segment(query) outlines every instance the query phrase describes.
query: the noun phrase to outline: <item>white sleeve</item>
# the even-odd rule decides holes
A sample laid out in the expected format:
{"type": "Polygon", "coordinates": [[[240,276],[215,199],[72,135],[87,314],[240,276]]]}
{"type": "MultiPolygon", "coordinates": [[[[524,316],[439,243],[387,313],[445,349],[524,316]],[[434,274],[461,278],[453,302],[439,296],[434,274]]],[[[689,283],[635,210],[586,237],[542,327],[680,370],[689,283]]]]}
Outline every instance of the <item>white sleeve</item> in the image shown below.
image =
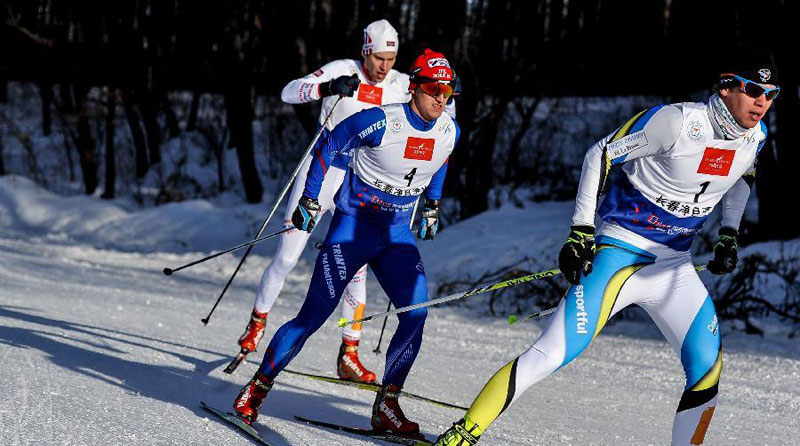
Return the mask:
{"type": "Polygon", "coordinates": [[[721,225],[724,227],[730,227],[738,230],[741,222],[750,193],[750,187],[744,177],[740,177],[722,198],[722,220],[721,225]]]}
{"type": "Polygon", "coordinates": [[[683,121],[683,111],[675,105],[666,105],[646,110],[636,115],[619,128],[593,145],[588,151],[584,159],[576,200],[576,205],[572,220],[572,225],[593,226],[598,199],[604,189],[608,174],[612,166],[638,158],[665,153],[673,147],[680,133],[683,121]]]}
{"type": "Polygon", "coordinates": [[[446,112],[449,116],[455,120],[456,116],[456,113],[455,100],[454,100],[447,102],[445,109],[445,114],[446,112]]]}
{"type": "Polygon", "coordinates": [[[305,103],[321,99],[319,91],[319,85],[341,76],[349,74],[347,69],[348,65],[347,60],[336,60],[325,65],[316,71],[298,79],[289,82],[283,89],[281,93],[281,98],[283,102],[291,104],[298,104],[305,103]]]}

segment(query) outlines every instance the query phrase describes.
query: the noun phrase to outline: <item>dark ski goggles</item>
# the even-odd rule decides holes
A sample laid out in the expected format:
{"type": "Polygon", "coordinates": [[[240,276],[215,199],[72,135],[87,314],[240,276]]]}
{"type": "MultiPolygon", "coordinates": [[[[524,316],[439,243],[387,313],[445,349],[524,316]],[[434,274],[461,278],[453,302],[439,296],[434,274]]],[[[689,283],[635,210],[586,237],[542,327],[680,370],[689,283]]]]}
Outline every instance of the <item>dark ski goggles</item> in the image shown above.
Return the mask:
{"type": "Polygon", "coordinates": [[[732,73],[726,73],[721,75],[720,87],[725,88],[730,88],[727,83],[733,82],[735,87],[734,79],[740,82],[739,86],[746,95],[752,98],[758,98],[762,95],[765,95],[767,100],[774,100],[780,92],[780,87],[777,86],[772,88],[765,87],[760,84],[732,73]]]}

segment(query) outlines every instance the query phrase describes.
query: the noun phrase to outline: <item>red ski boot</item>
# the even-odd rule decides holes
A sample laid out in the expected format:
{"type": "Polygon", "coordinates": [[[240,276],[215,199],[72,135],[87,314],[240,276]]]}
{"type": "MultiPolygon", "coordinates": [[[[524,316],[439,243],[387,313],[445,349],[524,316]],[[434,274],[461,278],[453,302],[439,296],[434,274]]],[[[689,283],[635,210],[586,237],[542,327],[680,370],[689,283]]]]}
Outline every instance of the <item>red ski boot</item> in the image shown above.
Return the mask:
{"type": "Polygon", "coordinates": [[[248,353],[255,351],[259,342],[263,336],[268,312],[260,313],[253,309],[250,320],[242,336],[239,338],[238,343],[241,346],[242,350],[246,350],[248,353]]]}
{"type": "Polygon", "coordinates": [[[376,383],[376,374],[369,370],[359,361],[358,350],[359,341],[349,341],[343,340],[339,352],[337,360],[337,372],[339,377],[344,380],[367,383],[376,383]]]}
{"type": "Polygon", "coordinates": [[[425,439],[420,432],[418,424],[407,419],[399,405],[398,398],[401,389],[395,385],[386,385],[381,388],[376,397],[372,410],[371,426],[377,431],[385,432],[387,431],[402,436],[412,438],[425,439]]]}
{"type": "Polygon", "coordinates": [[[251,424],[256,421],[259,411],[264,399],[273,385],[273,381],[264,374],[257,372],[251,380],[244,386],[235,400],[233,406],[234,410],[245,423],[251,424]]]}

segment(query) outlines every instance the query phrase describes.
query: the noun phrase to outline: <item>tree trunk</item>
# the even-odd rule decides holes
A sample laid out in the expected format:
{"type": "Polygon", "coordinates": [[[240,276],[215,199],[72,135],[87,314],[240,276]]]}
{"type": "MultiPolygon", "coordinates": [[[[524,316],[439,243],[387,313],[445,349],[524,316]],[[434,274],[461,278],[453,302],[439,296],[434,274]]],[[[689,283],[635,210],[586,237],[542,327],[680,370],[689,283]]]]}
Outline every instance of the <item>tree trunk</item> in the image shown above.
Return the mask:
{"type": "Polygon", "coordinates": [[[4,166],[3,157],[4,148],[2,140],[2,135],[0,135],[0,176],[2,176],[6,174],[4,166]]]}
{"type": "Polygon", "coordinates": [[[189,112],[187,120],[186,131],[188,132],[195,131],[197,127],[197,119],[199,108],[199,103],[202,92],[198,90],[193,91],[191,103],[189,112]]]}
{"type": "Polygon", "coordinates": [[[263,188],[255,166],[252,128],[253,112],[250,100],[250,86],[239,78],[239,82],[231,82],[226,86],[225,99],[227,119],[227,123],[230,130],[230,139],[232,146],[235,142],[238,158],[238,162],[247,201],[251,203],[260,203],[263,193],[263,188]]]}
{"type": "Polygon", "coordinates": [[[157,108],[154,102],[154,96],[152,91],[144,90],[139,96],[140,112],[146,133],[149,158],[149,162],[151,166],[160,163],[161,159],[160,147],[162,142],[160,133],[160,129],[158,125],[156,116],[157,108]]]}
{"type": "Polygon", "coordinates": [[[115,146],[114,142],[115,134],[116,91],[114,88],[108,90],[107,101],[107,110],[105,124],[105,187],[101,198],[106,199],[113,199],[115,196],[115,181],[116,177],[115,154],[115,146]]]}
{"type": "Polygon", "coordinates": [[[43,135],[48,136],[52,134],[52,116],[51,112],[53,100],[53,86],[51,82],[43,81],[38,84],[41,98],[42,114],[42,131],[43,135]]]}
{"type": "Polygon", "coordinates": [[[95,143],[91,136],[88,111],[88,89],[84,87],[76,87],[76,95],[79,99],[80,108],[77,119],[77,146],[83,177],[86,194],[93,194],[98,185],[97,166],[95,151],[95,143]]]}
{"type": "Polygon", "coordinates": [[[146,174],[149,167],[147,159],[147,153],[146,144],[143,131],[140,124],[140,118],[138,112],[135,110],[130,90],[128,89],[122,93],[123,106],[125,111],[126,117],[131,133],[134,144],[135,160],[135,170],[136,178],[143,178],[146,174]]]}
{"type": "Polygon", "coordinates": [[[165,115],[167,127],[169,134],[169,138],[177,138],[180,134],[180,129],[179,125],[178,120],[171,106],[171,105],[167,91],[163,91],[161,95],[161,104],[163,108],[165,115]]]}
{"type": "Polygon", "coordinates": [[[5,104],[8,100],[8,76],[6,72],[3,68],[0,68],[0,103],[5,104]]]}
{"type": "Polygon", "coordinates": [[[74,110],[74,106],[71,91],[71,87],[69,83],[62,82],[59,89],[60,105],[60,109],[65,113],[72,113],[74,110]]]}

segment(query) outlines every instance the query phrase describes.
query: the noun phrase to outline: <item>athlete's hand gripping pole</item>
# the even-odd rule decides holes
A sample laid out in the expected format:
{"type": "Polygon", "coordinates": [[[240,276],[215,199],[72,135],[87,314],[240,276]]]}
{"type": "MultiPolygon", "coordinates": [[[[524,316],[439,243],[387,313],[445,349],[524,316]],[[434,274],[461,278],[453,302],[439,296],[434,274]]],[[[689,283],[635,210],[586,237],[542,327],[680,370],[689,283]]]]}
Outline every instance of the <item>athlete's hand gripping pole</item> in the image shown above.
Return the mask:
{"type": "MultiPolygon", "coordinates": [[[[511,314],[508,319],[508,324],[511,325],[518,322],[524,322],[533,319],[545,316],[553,313],[557,310],[557,306],[551,308],[530,314],[521,318],[514,314],[511,314]]],[[[699,272],[707,269],[707,265],[696,265],[695,270],[699,272]]]]}
{"type": "Polygon", "coordinates": [[[349,321],[343,318],[338,321],[337,326],[342,327],[361,322],[365,322],[378,317],[402,313],[416,309],[428,307],[444,303],[499,289],[542,279],[560,274],[560,272],[557,268],[512,279],[502,281],[442,297],[425,302],[395,309],[390,311],[375,314],[359,319],[349,321]]]}
{"type": "MultiPolygon", "coordinates": [[[[322,124],[310,143],[280,194],[276,200],[269,214],[262,224],[254,239],[258,239],[264,230],[274,214],[296,178],[304,162],[315,146],[326,126],[342,97],[340,96],[331,108],[322,124]]],[[[226,284],[208,315],[200,321],[207,325],[211,316],[251,251],[253,245],[251,244],[245,252],[236,268],[226,284]]]]}
{"type": "Polygon", "coordinates": [[[168,276],[173,274],[173,273],[192,266],[206,261],[239,249],[256,244],[284,233],[295,228],[285,228],[274,233],[261,237],[255,239],[227,249],[210,255],[175,268],[170,268],[166,267],[163,269],[163,273],[168,276]]]}

